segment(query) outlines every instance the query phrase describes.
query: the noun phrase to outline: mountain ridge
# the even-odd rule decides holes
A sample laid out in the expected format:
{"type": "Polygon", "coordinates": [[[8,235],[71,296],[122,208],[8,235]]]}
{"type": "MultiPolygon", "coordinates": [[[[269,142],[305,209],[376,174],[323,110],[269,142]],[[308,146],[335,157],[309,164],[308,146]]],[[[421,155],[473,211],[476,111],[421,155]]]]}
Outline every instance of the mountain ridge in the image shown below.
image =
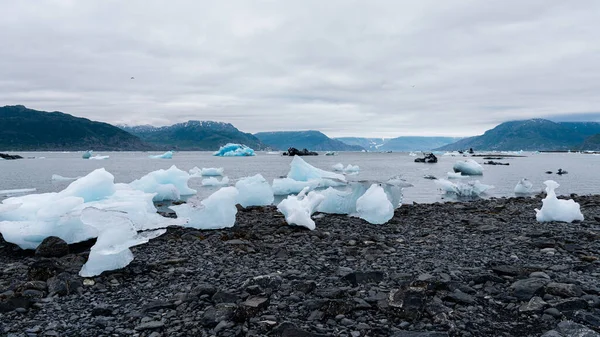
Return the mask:
{"type": "Polygon", "coordinates": [[[312,151],[361,151],[365,149],[360,146],[346,144],[338,140],[330,138],[321,132],[314,130],[308,130],[304,131],[283,131],[261,132],[253,134],[264,143],[275,149],[286,150],[291,147],[301,149],[305,148],[312,151]]]}

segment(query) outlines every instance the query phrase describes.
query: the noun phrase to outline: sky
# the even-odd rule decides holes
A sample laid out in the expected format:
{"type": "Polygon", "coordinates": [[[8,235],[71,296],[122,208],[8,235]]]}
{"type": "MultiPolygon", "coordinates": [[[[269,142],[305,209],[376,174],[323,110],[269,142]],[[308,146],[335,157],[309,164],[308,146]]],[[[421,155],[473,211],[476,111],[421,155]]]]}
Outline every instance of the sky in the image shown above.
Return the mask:
{"type": "Polygon", "coordinates": [[[192,119],[229,122],[246,132],[318,129],[331,137],[463,136],[478,135],[504,121],[533,118],[600,121],[600,0],[526,0],[423,0],[415,1],[393,0],[287,0],[283,1],[247,0],[210,1],[198,0],[46,0],[26,1],[0,0],[0,106],[21,104],[37,110],[58,111],[110,123],[168,125],[192,119]]]}

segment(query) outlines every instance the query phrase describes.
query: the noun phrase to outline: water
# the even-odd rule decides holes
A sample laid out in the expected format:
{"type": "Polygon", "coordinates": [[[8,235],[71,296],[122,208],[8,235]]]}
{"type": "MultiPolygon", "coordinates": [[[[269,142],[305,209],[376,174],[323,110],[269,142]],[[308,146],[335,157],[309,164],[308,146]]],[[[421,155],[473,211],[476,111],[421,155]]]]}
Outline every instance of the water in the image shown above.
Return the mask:
{"type": "MultiPolygon", "coordinates": [[[[171,160],[149,159],[149,155],[159,153],[131,152],[116,152],[98,153],[111,156],[106,160],[85,160],[81,158],[82,153],[33,152],[20,154],[24,157],[36,157],[36,159],[12,160],[0,160],[0,190],[36,188],[38,193],[61,191],[66,187],[71,181],[51,181],[52,174],[68,177],[84,176],[95,169],[103,167],[115,176],[115,182],[128,183],[154,170],[166,169],[173,165],[187,171],[195,166],[201,167],[223,167],[226,175],[234,182],[239,178],[260,173],[269,181],[287,174],[291,158],[259,152],[256,157],[214,157],[211,152],[176,152],[171,160]]],[[[508,162],[511,166],[498,166],[484,165],[484,175],[469,180],[479,180],[483,183],[496,186],[484,197],[514,196],[513,188],[520,179],[526,177],[534,184],[535,189],[541,191],[545,180],[552,179],[560,183],[558,194],[600,194],[600,182],[598,175],[600,156],[574,153],[547,153],[537,154],[525,153],[526,157],[504,159],[495,161],[508,162]],[[559,168],[568,171],[567,175],[545,174],[548,170],[556,172],[559,168]]],[[[326,156],[302,157],[309,163],[324,170],[331,170],[331,166],[337,163],[356,165],[360,166],[360,174],[348,177],[349,180],[377,180],[384,181],[393,176],[400,175],[415,186],[404,190],[404,202],[432,203],[452,199],[438,190],[434,182],[423,178],[426,174],[446,179],[446,172],[451,171],[454,163],[464,157],[438,156],[438,164],[413,163],[415,158],[405,153],[372,153],[342,152],[335,156],[326,156]]],[[[190,179],[190,187],[198,190],[197,198],[203,199],[215,191],[217,187],[202,187],[200,178],[190,179]]],[[[481,163],[487,161],[482,158],[472,158],[481,163]]],[[[0,200],[7,196],[0,194],[0,200]]],[[[466,182],[466,179],[454,181],[466,182]]]]}

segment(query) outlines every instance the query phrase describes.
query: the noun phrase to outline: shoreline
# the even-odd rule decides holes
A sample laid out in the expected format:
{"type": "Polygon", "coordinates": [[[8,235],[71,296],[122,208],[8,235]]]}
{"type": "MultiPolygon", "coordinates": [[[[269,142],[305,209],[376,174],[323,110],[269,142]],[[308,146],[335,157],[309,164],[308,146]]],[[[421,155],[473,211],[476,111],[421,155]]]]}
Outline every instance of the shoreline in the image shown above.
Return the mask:
{"type": "Polygon", "coordinates": [[[46,259],[15,250],[1,239],[0,265],[4,266],[0,278],[0,334],[64,336],[266,336],[411,336],[425,337],[458,336],[540,336],[552,330],[565,337],[579,325],[599,332],[600,277],[600,195],[573,196],[580,205],[586,220],[575,223],[537,223],[534,210],[541,207],[540,195],[529,198],[499,198],[462,202],[442,202],[402,205],[386,225],[371,225],[360,219],[341,215],[315,215],[316,231],[288,225],[272,205],[239,210],[234,228],[206,231],[174,227],[162,236],[132,249],[135,259],[125,268],[84,279],[76,274],[86,259],[89,243],[71,245],[72,253],[63,257],[46,259]],[[18,307],[6,310],[8,303],[18,307]]]}

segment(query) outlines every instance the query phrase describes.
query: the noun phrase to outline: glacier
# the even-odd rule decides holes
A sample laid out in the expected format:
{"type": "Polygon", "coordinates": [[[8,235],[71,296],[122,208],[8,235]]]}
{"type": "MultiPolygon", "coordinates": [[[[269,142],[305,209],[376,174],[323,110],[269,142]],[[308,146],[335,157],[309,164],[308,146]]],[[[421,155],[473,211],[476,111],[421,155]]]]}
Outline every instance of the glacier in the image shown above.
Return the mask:
{"type": "Polygon", "coordinates": [[[291,195],[284,199],[277,205],[277,209],[284,215],[286,222],[290,225],[295,225],[304,227],[313,230],[316,228],[315,222],[311,217],[320,203],[324,200],[324,196],[314,191],[308,192],[308,188],[304,188],[298,195],[291,195]]]}
{"type": "Polygon", "coordinates": [[[179,200],[181,196],[192,195],[196,194],[198,192],[188,187],[188,183],[190,176],[188,173],[179,169],[174,165],[167,170],[160,169],[149,173],[141,178],[134,181],[129,184],[131,188],[148,193],[155,193],[154,201],[171,200],[179,200]]]}
{"type": "Polygon", "coordinates": [[[577,220],[583,221],[584,217],[580,210],[580,205],[571,199],[568,200],[558,199],[554,190],[560,186],[556,181],[548,180],[543,183],[546,185],[546,196],[542,201],[542,206],[541,210],[535,209],[536,215],[536,220],[539,222],[544,222],[557,221],[570,223],[577,220]]]}
{"type": "Polygon", "coordinates": [[[514,189],[514,193],[523,195],[524,194],[529,194],[533,193],[533,185],[528,179],[524,178],[517,183],[517,184],[514,189]]]}
{"type": "Polygon", "coordinates": [[[482,175],[484,170],[482,166],[478,163],[471,159],[470,159],[463,161],[459,161],[454,164],[453,169],[455,172],[459,172],[463,174],[464,175],[482,175]]]}
{"type": "Polygon", "coordinates": [[[212,154],[215,156],[227,157],[238,156],[255,156],[254,150],[250,148],[245,145],[240,144],[229,143],[219,148],[220,149],[212,154]]]}
{"type": "Polygon", "coordinates": [[[235,186],[238,191],[238,203],[244,207],[253,206],[262,206],[271,205],[274,201],[274,195],[273,190],[269,184],[262,175],[258,174],[253,176],[241,179],[236,182],[235,186]]]}
{"type": "Polygon", "coordinates": [[[219,182],[218,178],[214,177],[210,177],[202,180],[202,183],[201,181],[202,186],[228,186],[229,184],[229,178],[225,176],[219,182]]]}
{"type": "Polygon", "coordinates": [[[185,221],[184,226],[199,229],[217,229],[234,227],[237,211],[236,205],[239,192],[235,187],[224,187],[215,192],[205,199],[201,201],[201,204],[198,208],[190,204],[185,204],[169,207],[176,212],[177,217],[185,221]]]}
{"type": "Polygon", "coordinates": [[[148,156],[149,158],[156,159],[172,159],[174,153],[172,152],[174,151],[168,151],[164,153],[159,155],[152,155],[148,156]]]}

